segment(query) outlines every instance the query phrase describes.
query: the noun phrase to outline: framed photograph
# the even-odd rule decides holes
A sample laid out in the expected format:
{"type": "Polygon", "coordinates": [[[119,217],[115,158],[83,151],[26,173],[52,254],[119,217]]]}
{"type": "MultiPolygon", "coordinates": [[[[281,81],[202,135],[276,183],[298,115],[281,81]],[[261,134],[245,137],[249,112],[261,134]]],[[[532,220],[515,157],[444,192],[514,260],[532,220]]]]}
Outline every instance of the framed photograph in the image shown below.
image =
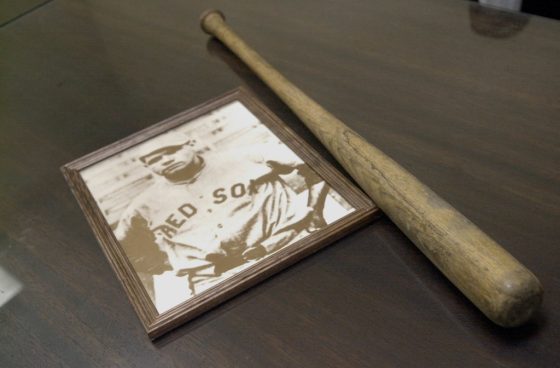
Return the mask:
{"type": "Polygon", "coordinates": [[[62,170],[105,253],[150,337],[155,338],[315,251],[372,219],[378,210],[368,198],[300,139],[284,124],[245,90],[237,89],[223,96],[175,116],[65,165],[62,170]]]}

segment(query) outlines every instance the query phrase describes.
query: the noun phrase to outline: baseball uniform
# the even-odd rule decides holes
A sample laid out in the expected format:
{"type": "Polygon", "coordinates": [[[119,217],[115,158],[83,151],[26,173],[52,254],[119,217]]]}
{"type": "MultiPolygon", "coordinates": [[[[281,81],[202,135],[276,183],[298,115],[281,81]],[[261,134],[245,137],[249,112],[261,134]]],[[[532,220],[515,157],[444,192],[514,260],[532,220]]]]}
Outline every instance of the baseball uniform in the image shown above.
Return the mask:
{"type": "MultiPolygon", "coordinates": [[[[219,260],[226,269],[241,265],[243,250],[260,245],[270,253],[307,234],[305,227],[300,226],[301,215],[310,211],[293,190],[286,184],[281,175],[304,165],[302,160],[280,142],[272,144],[237,149],[231,152],[210,153],[199,156],[199,170],[191,179],[181,183],[172,183],[161,177],[156,177],[154,184],[131,203],[122,215],[115,233],[120,241],[124,241],[133,227],[141,227],[153,234],[155,243],[165,253],[174,272],[190,274],[192,283],[191,290],[195,294],[194,284],[208,277],[216,277],[215,260],[219,260]]],[[[306,169],[306,176],[315,175],[310,182],[317,182],[322,179],[306,169]]]]}

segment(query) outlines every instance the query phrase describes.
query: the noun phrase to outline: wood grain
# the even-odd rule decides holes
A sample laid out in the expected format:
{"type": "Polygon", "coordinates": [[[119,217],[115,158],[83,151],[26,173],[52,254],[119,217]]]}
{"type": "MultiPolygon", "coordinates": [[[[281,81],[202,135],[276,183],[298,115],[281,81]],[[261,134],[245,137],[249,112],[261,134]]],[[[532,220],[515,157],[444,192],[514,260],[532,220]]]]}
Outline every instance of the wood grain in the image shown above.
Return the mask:
{"type": "Polygon", "coordinates": [[[201,15],[201,27],[205,32],[218,38],[236,54],[283,100],[326,147],[364,190],[437,267],[490,319],[500,326],[509,327],[519,326],[534,316],[542,301],[543,289],[538,279],[524,266],[471,222],[406,170],[307,96],[283,76],[252,49],[226,24],[224,15],[218,10],[208,10],[201,15]]]}

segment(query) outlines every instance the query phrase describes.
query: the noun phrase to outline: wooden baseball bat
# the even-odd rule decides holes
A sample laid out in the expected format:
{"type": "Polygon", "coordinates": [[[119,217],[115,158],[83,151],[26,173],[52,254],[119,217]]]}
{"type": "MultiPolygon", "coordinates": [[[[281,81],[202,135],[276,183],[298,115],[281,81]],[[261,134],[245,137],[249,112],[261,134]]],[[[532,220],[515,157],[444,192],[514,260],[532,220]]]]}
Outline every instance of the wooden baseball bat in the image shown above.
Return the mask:
{"type": "Polygon", "coordinates": [[[242,60],[252,71],[278,95],[315,135],[371,198],[416,245],[487,317],[500,326],[513,327],[524,323],[534,315],[542,301],[543,289],[538,279],[510,254],[450,205],[442,199],[410,173],[343,123],[306,95],[277,71],[249,46],[226,24],[224,15],[218,10],[208,10],[201,15],[201,27],[207,33],[217,38],[242,60]]]}

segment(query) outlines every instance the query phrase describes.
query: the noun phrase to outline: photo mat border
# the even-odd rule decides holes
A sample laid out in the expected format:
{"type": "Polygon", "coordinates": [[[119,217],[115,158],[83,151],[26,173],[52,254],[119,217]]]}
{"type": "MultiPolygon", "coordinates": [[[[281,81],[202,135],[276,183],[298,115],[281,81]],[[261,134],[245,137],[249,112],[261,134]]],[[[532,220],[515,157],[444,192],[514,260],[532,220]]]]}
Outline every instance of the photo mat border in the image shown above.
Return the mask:
{"type": "Polygon", "coordinates": [[[61,170],[84,214],[113,270],[116,274],[150,338],[154,339],[218,305],[329,244],[377,217],[381,212],[370,199],[296,134],[253,95],[245,89],[240,87],[223,95],[171,117],[64,165],[61,170]],[[343,197],[355,210],[342,218],[298,241],[285,247],[229,278],[163,313],[159,314],[122,247],[115,237],[113,232],[80,174],[81,170],[107,158],[228,104],[235,101],[239,101],[322,178],[331,187],[343,197]]]}

